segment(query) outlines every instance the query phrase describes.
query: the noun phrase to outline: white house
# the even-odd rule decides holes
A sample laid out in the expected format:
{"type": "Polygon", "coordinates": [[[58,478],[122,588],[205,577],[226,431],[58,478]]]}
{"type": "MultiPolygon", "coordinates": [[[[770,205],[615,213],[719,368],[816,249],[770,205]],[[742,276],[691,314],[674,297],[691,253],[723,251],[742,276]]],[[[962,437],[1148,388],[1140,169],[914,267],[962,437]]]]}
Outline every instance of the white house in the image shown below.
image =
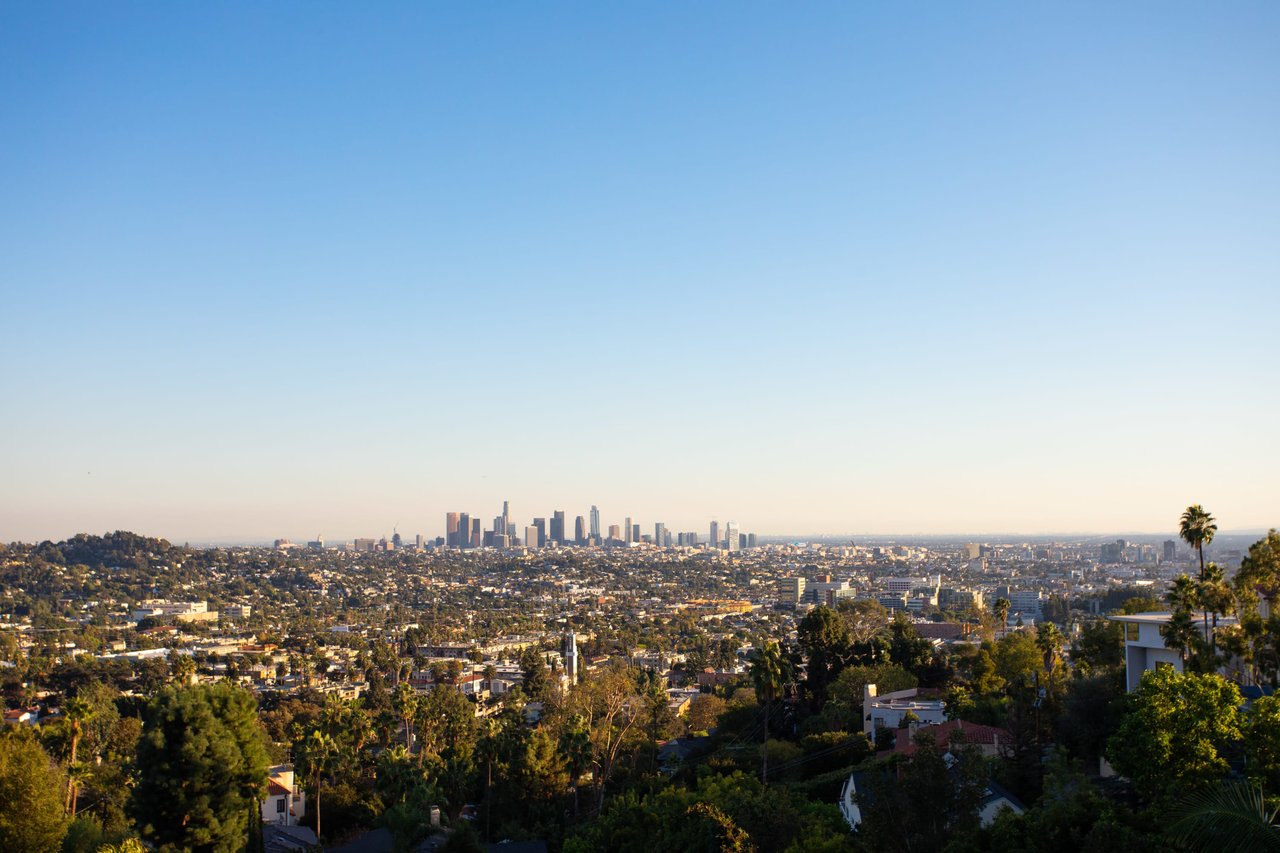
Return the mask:
{"type": "Polygon", "coordinates": [[[288,763],[268,768],[269,777],[267,794],[262,805],[262,819],[266,824],[286,826],[296,826],[305,813],[305,791],[295,784],[294,766],[288,763]]]}
{"type": "Polygon", "coordinates": [[[874,740],[876,730],[884,728],[903,728],[903,718],[908,712],[913,713],[918,721],[924,725],[940,724],[946,720],[944,703],[939,699],[918,699],[918,689],[914,688],[878,695],[875,683],[864,686],[863,717],[863,731],[874,740]]]}
{"type": "MultiPolygon", "coordinates": [[[[1181,674],[1184,670],[1179,650],[1167,648],[1161,629],[1171,621],[1172,614],[1168,612],[1146,612],[1134,614],[1116,614],[1109,617],[1123,626],[1124,631],[1127,692],[1135,692],[1144,673],[1162,665],[1171,666],[1181,674]]],[[[1204,613],[1191,613],[1195,625],[1203,630],[1204,613]]],[[[1217,620],[1218,627],[1236,622],[1235,618],[1220,615],[1217,620]]]]}

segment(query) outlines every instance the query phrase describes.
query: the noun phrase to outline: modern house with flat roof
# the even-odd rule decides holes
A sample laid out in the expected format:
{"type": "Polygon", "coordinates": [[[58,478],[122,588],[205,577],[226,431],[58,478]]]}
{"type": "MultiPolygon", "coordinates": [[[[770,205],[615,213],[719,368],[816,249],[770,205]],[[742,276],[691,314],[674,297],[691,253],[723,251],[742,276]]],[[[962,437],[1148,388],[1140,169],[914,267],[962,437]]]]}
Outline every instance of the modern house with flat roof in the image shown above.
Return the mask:
{"type": "MultiPolygon", "coordinates": [[[[1144,673],[1162,665],[1172,666],[1179,673],[1185,671],[1179,651],[1166,646],[1161,629],[1171,621],[1172,614],[1168,612],[1146,612],[1134,614],[1115,614],[1108,618],[1123,625],[1124,633],[1127,692],[1135,692],[1144,673]]],[[[1217,620],[1218,627],[1235,623],[1235,618],[1219,615],[1217,620]]],[[[1192,613],[1196,626],[1204,625],[1203,613],[1192,613]]]]}

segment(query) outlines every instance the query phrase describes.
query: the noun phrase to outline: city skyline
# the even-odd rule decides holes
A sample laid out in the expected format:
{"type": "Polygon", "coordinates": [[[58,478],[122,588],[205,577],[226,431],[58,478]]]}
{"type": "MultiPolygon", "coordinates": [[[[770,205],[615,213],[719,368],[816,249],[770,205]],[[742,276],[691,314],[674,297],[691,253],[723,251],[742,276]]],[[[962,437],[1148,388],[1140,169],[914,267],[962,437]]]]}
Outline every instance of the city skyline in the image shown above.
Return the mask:
{"type": "Polygon", "coordinates": [[[124,528],[197,541],[303,534],[363,535],[468,506],[488,525],[494,497],[586,515],[588,497],[615,523],[613,506],[672,530],[703,530],[710,507],[764,535],[857,531],[930,533],[1167,530],[1170,508],[1202,502],[1229,528],[1267,529],[1280,519],[1276,312],[1280,305],[1280,98],[1280,5],[1244,2],[1227,10],[1177,2],[1160,5],[1084,4],[758,7],[410,7],[31,5],[9,8],[0,35],[0,307],[9,321],[0,340],[0,540],[41,540],[124,528]]]}

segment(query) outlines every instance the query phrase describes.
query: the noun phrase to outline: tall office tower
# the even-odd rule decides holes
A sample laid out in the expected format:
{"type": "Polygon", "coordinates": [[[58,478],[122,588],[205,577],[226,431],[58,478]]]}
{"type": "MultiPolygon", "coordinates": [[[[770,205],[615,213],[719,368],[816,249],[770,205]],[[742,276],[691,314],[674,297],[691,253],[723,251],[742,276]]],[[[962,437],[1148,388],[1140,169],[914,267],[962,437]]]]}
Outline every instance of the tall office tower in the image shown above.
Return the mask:
{"type": "Polygon", "coordinates": [[[745,550],[749,547],[748,542],[748,536],[745,534],[739,534],[738,538],[739,542],[738,549],[741,550],[745,550]]]}
{"type": "Polygon", "coordinates": [[[470,541],[471,521],[468,513],[459,513],[459,523],[457,539],[457,546],[461,548],[470,547],[470,541]]]}
{"type": "Polygon", "coordinates": [[[504,501],[501,518],[501,526],[499,527],[495,526],[495,532],[499,532],[505,534],[509,533],[510,520],[509,505],[509,501],[504,501]]]}
{"type": "Polygon", "coordinates": [[[1166,540],[1163,544],[1163,562],[1168,563],[1172,563],[1176,561],[1176,554],[1177,544],[1175,540],[1166,540]]]}
{"type": "Polygon", "coordinates": [[[495,535],[505,535],[507,530],[507,526],[502,517],[500,516],[494,518],[492,532],[495,535]]]}
{"type": "Polygon", "coordinates": [[[537,547],[541,548],[546,546],[547,539],[546,530],[546,522],[545,518],[534,518],[533,525],[537,531],[537,538],[536,543],[529,544],[536,544],[537,547]]]}
{"type": "Polygon", "coordinates": [[[621,540],[621,529],[619,525],[614,524],[609,526],[608,531],[608,539],[612,541],[616,542],[621,540]]]}
{"type": "Polygon", "coordinates": [[[425,550],[425,545],[424,538],[423,534],[420,533],[415,535],[415,547],[418,552],[425,550]]]}
{"type": "Polygon", "coordinates": [[[587,544],[586,524],[583,516],[580,515],[575,518],[575,543],[581,546],[587,544]]]}
{"type": "Polygon", "coordinates": [[[559,545],[565,544],[565,512],[558,510],[553,512],[551,523],[550,537],[553,542],[559,545]]]}
{"type": "Polygon", "coordinates": [[[632,536],[631,541],[635,543],[641,542],[642,538],[640,530],[640,525],[637,523],[632,526],[632,536]]]}
{"type": "Polygon", "coordinates": [[[626,517],[624,524],[624,532],[625,542],[629,544],[634,541],[633,538],[633,529],[631,517],[626,517]]]}
{"type": "Polygon", "coordinates": [[[598,543],[600,536],[600,516],[598,508],[592,504],[589,515],[590,523],[590,536],[594,542],[598,543]]]}
{"type": "Polygon", "coordinates": [[[537,528],[533,526],[527,526],[524,530],[524,546],[530,548],[537,547],[539,532],[537,528]]]}
{"type": "Polygon", "coordinates": [[[392,544],[393,549],[397,549],[401,548],[402,544],[402,539],[401,535],[393,529],[393,533],[392,544]]]}
{"type": "Polygon", "coordinates": [[[758,547],[757,540],[757,536],[754,532],[748,535],[747,540],[747,547],[753,549],[758,547]]]}
{"type": "Polygon", "coordinates": [[[739,534],[737,526],[735,522],[730,521],[726,523],[726,544],[729,551],[736,551],[740,549],[739,542],[739,534]]]}
{"type": "Polygon", "coordinates": [[[576,645],[576,635],[571,631],[565,635],[562,652],[569,685],[571,686],[577,683],[579,668],[579,663],[576,645]]]}
{"type": "Polygon", "coordinates": [[[710,537],[710,547],[715,548],[720,548],[720,533],[718,521],[714,520],[710,524],[710,529],[709,533],[710,537]]]}
{"type": "Polygon", "coordinates": [[[664,547],[666,543],[666,532],[665,525],[660,522],[655,522],[654,543],[657,547],[664,547]]]}
{"type": "Polygon", "coordinates": [[[483,541],[481,525],[480,519],[476,518],[471,520],[471,530],[470,541],[471,547],[476,548],[481,547],[483,541]]]}
{"type": "Polygon", "coordinates": [[[456,512],[448,512],[446,515],[446,534],[445,538],[447,546],[454,547],[458,545],[458,534],[460,514],[456,512]]]}

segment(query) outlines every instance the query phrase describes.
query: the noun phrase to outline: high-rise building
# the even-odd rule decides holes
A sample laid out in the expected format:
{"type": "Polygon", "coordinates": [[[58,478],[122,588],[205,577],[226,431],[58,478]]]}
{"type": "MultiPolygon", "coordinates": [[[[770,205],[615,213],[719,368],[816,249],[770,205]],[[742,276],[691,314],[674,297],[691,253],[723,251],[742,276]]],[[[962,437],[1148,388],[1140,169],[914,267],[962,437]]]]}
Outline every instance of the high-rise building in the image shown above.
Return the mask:
{"type": "Polygon", "coordinates": [[[600,525],[600,514],[597,506],[592,505],[589,514],[590,528],[589,526],[591,540],[598,544],[601,532],[600,525]]]}
{"type": "Polygon", "coordinates": [[[1176,562],[1177,556],[1177,544],[1175,540],[1170,539],[1163,542],[1163,562],[1168,563],[1176,562]]]}
{"type": "Polygon", "coordinates": [[[637,543],[642,542],[642,538],[640,530],[640,525],[637,523],[632,526],[631,538],[630,542],[637,543]]]}
{"type": "Polygon", "coordinates": [[[446,515],[446,544],[451,547],[456,547],[458,544],[458,535],[460,516],[459,512],[448,512],[446,515]]]}
{"type": "Polygon", "coordinates": [[[729,551],[736,551],[741,549],[739,538],[739,532],[735,522],[731,521],[726,523],[726,543],[729,551]]]}
{"type": "Polygon", "coordinates": [[[758,547],[757,540],[757,536],[754,532],[747,535],[747,547],[753,549],[758,547]]]}
{"type": "Polygon", "coordinates": [[[619,525],[615,524],[608,527],[608,539],[615,542],[621,541],[621,529],[619,525]]]}
{"type": "Polygon", "coordinates": [[[393,529],[392,548],[397,550],[401,548],[402,544],[402,538],[400,534],[393,529]]]}
{"type": "Polygon", "coordinates": [[[540,548],[545,547],[547,542],[546,526],[546,522],[545,518],[534,518],[533,525],[537,532],[537,537],[536,542],[526,543],[540,548]]]}
{"type": "Polygon", "coordinates": [[[575,518],[575,537],[574,535],[575,544],[582,546],[587,544],[587,539],[586,524],[583,516],[580,515],[575,518]]]}
{"type": "Polygon", "coordinates": [[[495,526],[495,531],[504,534],[510,534],[510,523],[509,502],[504,500],[501,518],[501,526],[495,526]]]}
{"type": "Polygon", "coordinates": [[[538,544],[539,532],[537,528],[533,526],[527,526],[524,530],[524,545],[530,548],[537,547],[538,544]]]}
{"type": "Polygon", "coordinates": [[[631,517],[626,517],[624,523],[624,534],[625,542],[628,544],[632,543],[637,537],[633,538],[633,529],[631,517]]]}
{"type": "Polygon", "coordinates": [[[553,514],[551,521],[550,538],[555,544],[560,545],[565,544],[565,512],[561,510],[556,510],[553,514]]]}
{"type": "Polygon", "coordinates": [[[416,551],[420,552],[425,550],[425,545],[424,538],[423,534],[420,533],[415,535],[415,547],[416,551]]]}
{"type": "Polygon", "coordinates": [[[665,525],[661,522],[655,522],[654,543],[657,547],[664,547],[666,542],[666,530],[665,525]]]}
{"type": "Polygon", "coordinates": [[[712,548],[720,548],[720,534],[718,521],[714,520],[710,524],[710,529],[709,534],[710,538],[709,543],[712,548]]]}
{"type": "Polygon", "coordinates": [[[457,546],[463,548],[470,547],[470,542],[471,520],[468,513],[459,513],[459,523],[457,539],[457,546]]]}
{"type": "Polygon", "coordinates": [[[476,548],[481,547],[483,541],[482,536],[482,528],[480,518],[471,519],[471,526],[470,543],[471,547],[476,548]]]}

